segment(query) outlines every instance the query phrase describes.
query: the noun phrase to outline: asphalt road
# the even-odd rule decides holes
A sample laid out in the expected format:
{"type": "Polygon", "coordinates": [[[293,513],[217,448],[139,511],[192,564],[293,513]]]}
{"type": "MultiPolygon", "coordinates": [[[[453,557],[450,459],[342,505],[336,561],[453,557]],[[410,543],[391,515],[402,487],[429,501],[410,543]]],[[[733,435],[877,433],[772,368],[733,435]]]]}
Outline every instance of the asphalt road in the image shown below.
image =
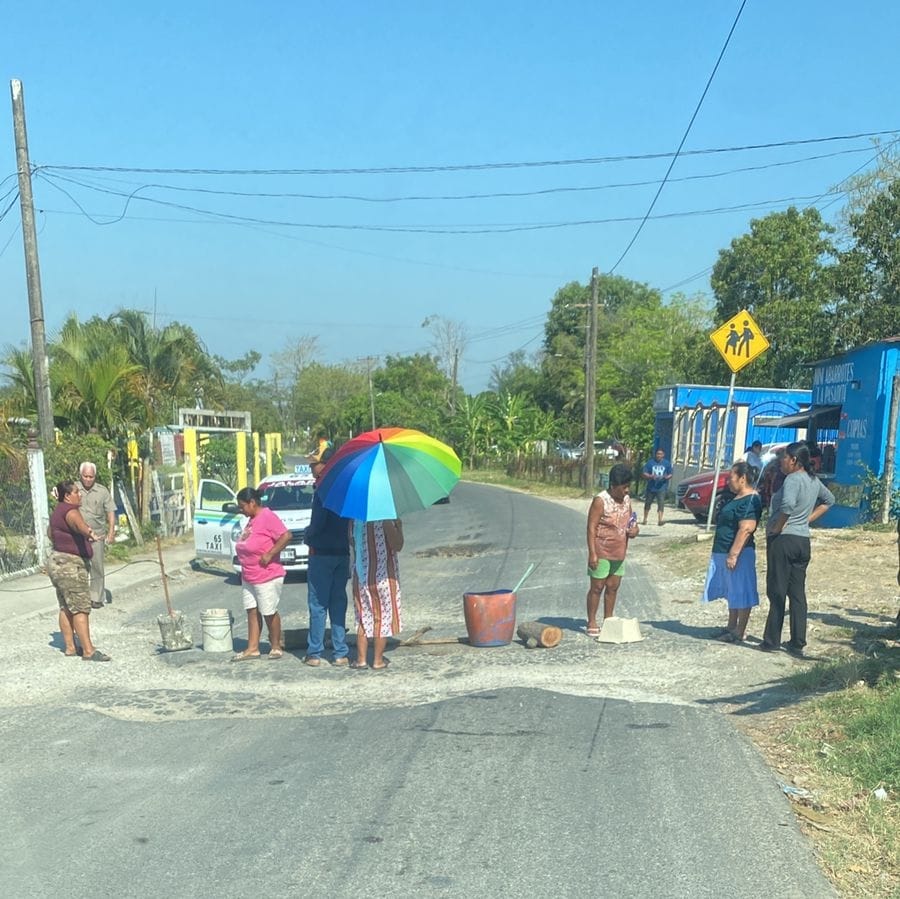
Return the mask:
{"type": "MultiPolygon", "coordinates": [[[[825,897],[833,894],[764,762],[720,713],[691,705],[614,699],[515,686],[485,688],[491,669],[506,669],[511,684],[527,666],[548,665],[548,684],[580,655],[458,648],[458,671],[483,672],[484,682],[450,698],[385,705],[373,697],[430,674],[430,656],[395,663],[385,674],[312,671],[293,659],[233,665],[190,652],[145,659],[152,683],[133,684],[133,672],[59,660],[61,676],[74,671],[72,694],[50,702],[4,709],[0,722],[3,809],[0,824],[0,890],[14,896],[308,896],[420,896],[825,897]],[[342,711],[332,714],[296,713],[297,701],[327,687],[346,694],[342,711]],[[203,674],[194,689],[159,688],[155,681],[173,667],[203,674]],[[191,714],[174,715],[176,701],[191,714]]],[[[519,617],[545,617],[575,627],[583,618],[583,515],[527,496],[461,483],[451,503],[409,518],[402,560],[408,631],[424,622],[449,632],[460,629],[462,591],[513,586],[529,562],[541,563],[520,594],[519,617]]],[[[177,605],[192,614],[211,605],[239,608],[239,588],[222,575],[196,573],[174,589],[177,605]]],[[[631,566],[622,599],[624,613],[647,619],[657,615],[659,603],[638,565],[631,566]]],[[[150,596],[117,597],[124,632],[146,626],[150,596]]],[[[301,618],[306,585],[296,580],[285,595],[286,615],[301,618]]],[[[432,689],[448,690],[449,667],[432,689]]],[[[599,648],[581,636],[585,653],[599,648]]]]}

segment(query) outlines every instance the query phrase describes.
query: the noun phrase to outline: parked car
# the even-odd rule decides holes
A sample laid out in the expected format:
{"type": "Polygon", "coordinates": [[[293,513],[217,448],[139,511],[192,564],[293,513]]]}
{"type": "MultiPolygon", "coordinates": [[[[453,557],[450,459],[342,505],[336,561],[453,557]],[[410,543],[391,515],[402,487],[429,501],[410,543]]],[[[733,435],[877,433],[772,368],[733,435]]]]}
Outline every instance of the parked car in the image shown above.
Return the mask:
{"type": "MultiPolygon", "coordinates": [[[[688,478],[682,479],[678,484],[676,490],[677,507],[690,511],[698,521],[703,522],[707,521],[710,499],[713,491],[714,471],[702,471],[688,478]]],[[[714,522],[719,511],[733,496],[728,488],[730,467],[726,466],[719,474],[715,490],[716,497],[713,514],[714,522]]]]}
{"type": "MultiPolygon", "coordinates": [[[[624,445],[616,440],[595,440],[593,444],[595,456],[602,456],[611,461],[616,461],[624,459],[626,452],[624,445]]],[[[584,458],[584,441],[577,446],[578,458],[584,458]]]]}
{"type": "Polygon", "coordinates": [[[553,452],[559,457],[566,460],[575,460],[580,458],[580,453],[578,449],[573,443],[558,440],[553,443],[553,452]]]}
{"type": "MultiPolygon", "coordinates": [[[[261,495],[261,505],[274,511],[291,533],[291,541],[281,552],[279,560],[287,571],[305,571],[308,567],[308,548],[304,542],[305,533],[311,519],[314,482],[309,466],[300,464],[294,474],[271,475],[262,480],[257,488],[261,495]]],[[[230,560],[235,571],[242,570],[233,548],[248,520],[240,514],[234,489],[214,479],[202,479],[198,486],[198,497],[194,515],[195,550],[198,556],[230,560]]]]}
{"type": "MultiPolygon", "coordinates": [[[[680,481],[676,489],[677,507],[686,509],[692,513],[698,521],[706,522],[707,518],[714,471],[706,470],[680,481]]],[[[768,507],[771,496],[771,488],[772,478],[778,469],[780,455],[788,444],[782,443],[763,445],[761,456],[764,466],[757,476],[757,488],[760,494],[764,509],[768,507]]],[[[713,522],[722,507],[732,496],[728,488],[730,465],[724,465],[716,485],[716,499],[714,509],[713,522]]],[[[738,460],[743,460],[746,454],[742,454],[738,460]]]]}

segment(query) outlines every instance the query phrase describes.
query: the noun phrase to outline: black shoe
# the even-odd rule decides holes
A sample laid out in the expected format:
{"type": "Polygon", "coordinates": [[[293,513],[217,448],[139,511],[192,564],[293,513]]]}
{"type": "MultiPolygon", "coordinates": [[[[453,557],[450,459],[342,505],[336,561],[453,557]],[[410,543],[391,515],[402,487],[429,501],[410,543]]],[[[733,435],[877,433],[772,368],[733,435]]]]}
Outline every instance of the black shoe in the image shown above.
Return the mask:
{"type": "Polygon", "coordinates": [[[103,608],[104,604],[101,602],[91,602],[91,608],[94,609],[98,609],[103,608]]]}
{"type": "Polygon", "coordinates": [[[756,647],[761,651],[769,653],[779,652],[779,647],[773,645],[763,641],[756,647]]]}
{"type": "Polygon", "coordinates": [[[797,658],[805,658],[803,647],[798,646],[789,641],[782,644],[782,648],[791,655],[797,658]]]}

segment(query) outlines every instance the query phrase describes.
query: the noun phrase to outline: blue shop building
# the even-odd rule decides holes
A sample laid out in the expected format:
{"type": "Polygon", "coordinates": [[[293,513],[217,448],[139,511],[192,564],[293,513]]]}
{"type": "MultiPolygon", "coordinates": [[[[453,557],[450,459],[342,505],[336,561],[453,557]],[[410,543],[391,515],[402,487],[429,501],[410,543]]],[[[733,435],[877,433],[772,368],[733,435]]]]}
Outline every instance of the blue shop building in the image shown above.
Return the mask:
{"type": "Polygon", "coordinates": [[[654,449],[662,447],[674,468],[673,487],[683,478],[714,467],[720,439],[724,439],[723,463],[729,465],[740,457],[751,443],[758,440],[767,445],[790,442],[806,435],[800,430],[806,423],[804,418],[799,426],[791,420],[811,404],[811,391],[768,388],[735,387],[729,419],[723,426],[728,396],[728,386],[677,384],[656,389],[654,399],[655,422],[654,449]]]}
{"type": "Polygon", "coordinates": [[[892,493],[900,488],[900,480],[894,457],[898,434],[896,394],[900,391],[900,337],[890,337],[815,363],[811,404],[807,410],[768,421],[773,428],[805,428],[806,439],[814,439],[823,450],[821,476],[836,498],[836,504],[820,521],[823,527],[842,527],[879,517],[881,509],[871,509],[865,489],[867,477],[873,476],[884,483],[887,476],[891,481],[892,493]]]}

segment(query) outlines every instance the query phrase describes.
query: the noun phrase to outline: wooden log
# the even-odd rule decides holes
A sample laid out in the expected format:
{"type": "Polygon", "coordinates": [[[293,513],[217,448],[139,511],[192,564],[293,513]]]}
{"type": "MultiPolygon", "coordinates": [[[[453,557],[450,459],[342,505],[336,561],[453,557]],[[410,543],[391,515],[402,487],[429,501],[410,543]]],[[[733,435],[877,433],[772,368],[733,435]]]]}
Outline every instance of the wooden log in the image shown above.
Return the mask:
{"type": "Polygon", "coordinates": [[[537,646],[548,648],[556,647],[561,641],[562,633],[561,628],[535,621],[521,623],[517,629],[517,636],[530,647],[537,646]]]}

